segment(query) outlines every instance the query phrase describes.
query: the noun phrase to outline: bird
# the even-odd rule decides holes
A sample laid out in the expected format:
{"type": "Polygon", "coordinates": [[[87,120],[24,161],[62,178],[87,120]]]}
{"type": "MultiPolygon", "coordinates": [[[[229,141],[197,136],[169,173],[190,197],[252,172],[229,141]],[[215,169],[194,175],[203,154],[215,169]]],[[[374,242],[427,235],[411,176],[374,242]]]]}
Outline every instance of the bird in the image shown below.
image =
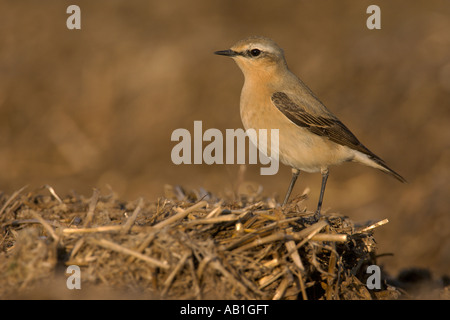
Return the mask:
{"type": "Polygon", "coordinates": [[[289,70],[283,51],[274,41],[269,38],[261,36],[251,36],[236,43],[229,49],[214,52],[215,54],[232,58],[244,74],[244,84],[242,88],[240,99],[240,116],[245,129],[266,130],[279,129],[278,158],[282,163],[292,168],[292,176],[282,207],[286,205],[301,171],[311,173],[320,172],[322,176],[321,188],[316,211],[314,215],[317,220],[320,216],[326,185],[329,174],[329,167],[347,162],[357,162],[384,172],[403,183],[407,181],[403,177],[392,169],[380,158],[363,145],[351,131],[328,109],[302,80],[289,70]]]}

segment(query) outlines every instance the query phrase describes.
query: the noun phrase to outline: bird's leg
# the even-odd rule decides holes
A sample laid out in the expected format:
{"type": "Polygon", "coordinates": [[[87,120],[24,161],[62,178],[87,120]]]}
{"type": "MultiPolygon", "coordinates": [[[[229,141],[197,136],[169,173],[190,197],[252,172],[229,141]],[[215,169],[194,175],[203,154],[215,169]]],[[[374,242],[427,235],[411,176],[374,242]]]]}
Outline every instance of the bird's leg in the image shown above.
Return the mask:
{"type": "Polygon", "coordinates": [[[322,178],[322,182],[320,194],[318,204],[317,210],[315,214],[315,219],[318,220],[320,216],[320,213],[323,201],[323,198],[328,177],[329,172],[328,168],[321,170],[322,178]]]}
{"type": "Polygon", "coordinates": [[[300,170],[292,168],[292,176],[290,184],[286,195],[282,205],[284,207],[287,203],[289,199],[291,193],[295,184],[297,179],[300,172],[300,170]]]}

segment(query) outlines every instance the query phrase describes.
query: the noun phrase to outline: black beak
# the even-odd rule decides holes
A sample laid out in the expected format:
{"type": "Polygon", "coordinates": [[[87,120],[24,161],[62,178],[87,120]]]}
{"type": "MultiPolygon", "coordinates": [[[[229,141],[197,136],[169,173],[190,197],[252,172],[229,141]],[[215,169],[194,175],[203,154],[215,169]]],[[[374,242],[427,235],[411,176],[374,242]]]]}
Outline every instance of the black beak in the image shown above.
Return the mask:
{"type": "Polygon", "coordinates": [[[234,56],[238,55],[238,53],[230,49],[226,50],[218,51],[214,52],[214,54],[226,56],[230,57],[234,57],[234,56]]]}

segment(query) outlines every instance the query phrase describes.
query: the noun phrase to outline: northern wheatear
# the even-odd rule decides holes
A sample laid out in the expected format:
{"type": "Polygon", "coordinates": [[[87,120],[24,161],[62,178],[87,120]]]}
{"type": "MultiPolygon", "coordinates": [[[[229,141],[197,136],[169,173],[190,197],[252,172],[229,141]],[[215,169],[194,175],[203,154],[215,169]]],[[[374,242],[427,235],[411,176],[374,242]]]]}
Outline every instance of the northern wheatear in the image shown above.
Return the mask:
{"type": "Polygon", "coordinates": [[[292,178],[282,206],[287,203],[300,171],[313,172],[322,172],[322,184],[316,214],[317,218],[320,214],[322,203],[330,166],[340,164],[347,161],[358,162],[385,172],[402,182],[407,182],[403,177],[388,167],[383,160],[367,149],[337,117],[329,111],[305,84],[289,70],[285,60],[283,51],[273,40],[263,37],[250,37],[236,43],[231,49],[215,52],[215,54],[227,56],[233,58],[244,74],[245,80],[241,94],[240,103],[240,112],[242,121],[246,129],[279,129],[279,160],[283,163],[292,167],[292,178]]]}

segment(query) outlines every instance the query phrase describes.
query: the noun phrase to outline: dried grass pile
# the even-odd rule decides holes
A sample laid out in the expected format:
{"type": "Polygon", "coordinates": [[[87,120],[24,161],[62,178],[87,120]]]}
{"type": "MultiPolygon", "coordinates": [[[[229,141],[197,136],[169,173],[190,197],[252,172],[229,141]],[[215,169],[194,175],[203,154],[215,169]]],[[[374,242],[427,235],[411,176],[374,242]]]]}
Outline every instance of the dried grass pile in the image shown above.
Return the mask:
{"type": "Polygon", "coordinates": [[[376,264],[375,243],[371,230],[387,221],[358,226],[344,216],[326,215],[314,222],[313,214],[301,206],[306,194],[296,198],[285,208],[281,209],[273,199],[240,197],[234,201],[218,199],[206,192],[185,192],[181,187],[168,187],[166,197],[150,203],[141,199],[131,202],[120,201],[114,194],[102,195],[96,189],[90,199],[74,194],[60,198],[50,186],[38,190],[32,191],[20,190],[10,196],[3,195],[0,199],[0,297],[5,298],[39,288],[42,283],[60,273],[69,265],[78,265],[81,269],[82,291],[99,286],[130,293],[138,293],[158,299],[396,299],[401,291],[382,282],[382,290],[368,290],[366,286],[366,266],[376,264]]]}

